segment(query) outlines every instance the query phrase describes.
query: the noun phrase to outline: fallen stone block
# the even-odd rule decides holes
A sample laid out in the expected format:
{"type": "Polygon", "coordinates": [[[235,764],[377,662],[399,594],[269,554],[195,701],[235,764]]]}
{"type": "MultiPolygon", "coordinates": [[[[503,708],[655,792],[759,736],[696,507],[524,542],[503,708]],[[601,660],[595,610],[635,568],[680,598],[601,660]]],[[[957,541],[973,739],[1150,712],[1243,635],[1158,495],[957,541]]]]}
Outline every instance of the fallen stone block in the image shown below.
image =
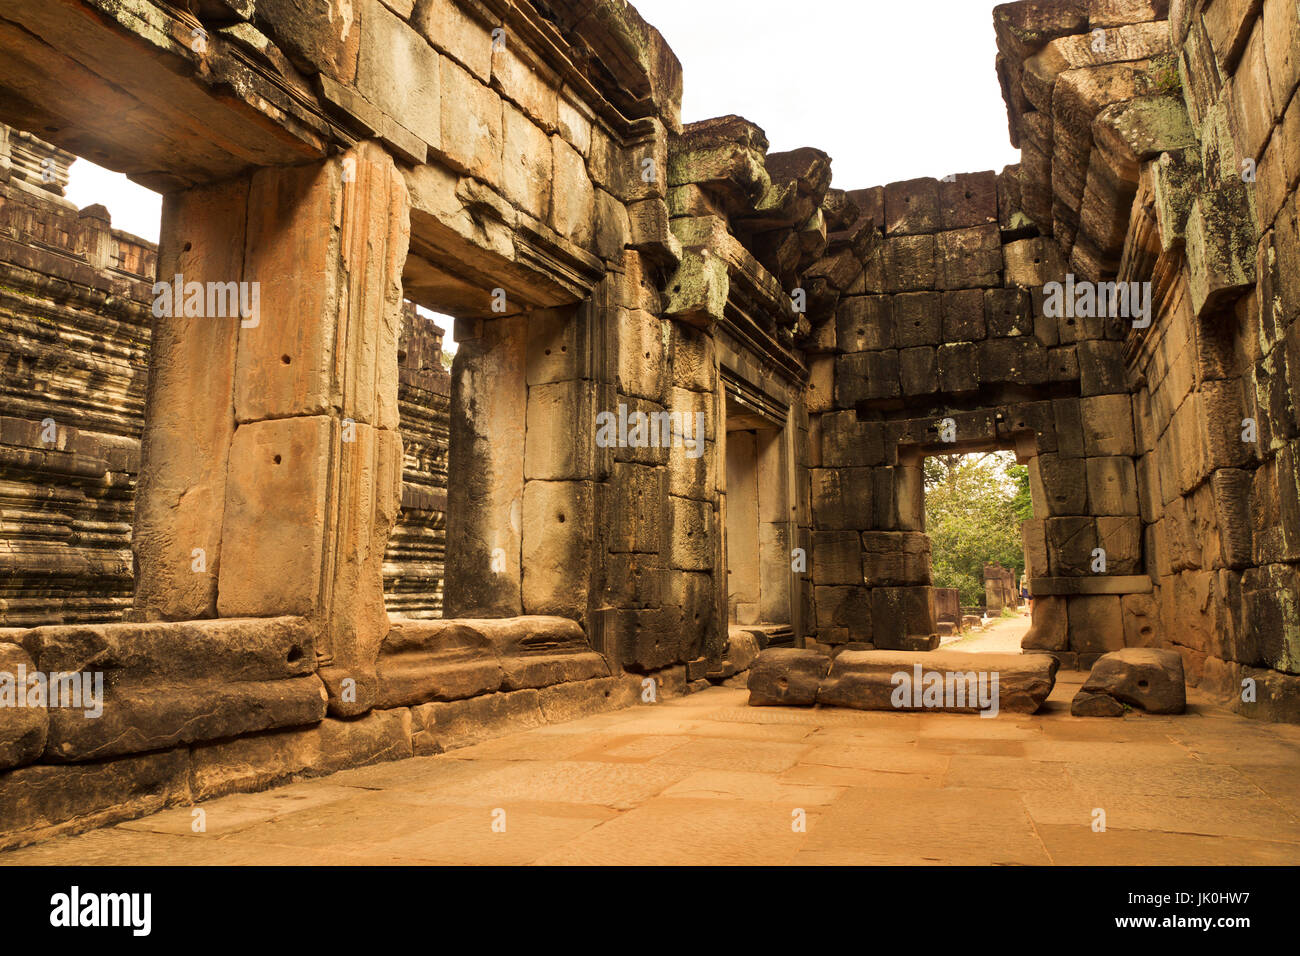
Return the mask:
{"type": "Polygon", "coordinates": [[[1121,705],[1125,704],[1152,714],[1177,714],[1185,711],[1186,699],[1184,670],[1181,656],[1175,651],[1150,648],[1124,648],[1103,655],[1096,661],[1088,678],[1072,703],[1071,712],[1077,716],[1118,716],[1113,709],[1092,699],[1097,696],[1108,696],[1121,705]]]}
{"type": "Polygon", "coordinates": [[[36,666],[18,644],[0,643],[0,769],[12,767],[34,762],[44,750],[50,720],[44,701],[29,702],[29,678],[36,675],[36,666]]]}
{"type": "Polygon", "coordinates": [[[845,651],[836,657],[817,694],[817,704],[867,710],[933,710],[943,712],[1007,711],[1031,714],[1039,709],[1053,688],[1059,662],[1047,655],[970,654],[957,652],[907,652],[903,651],[845,651]]]}
{"type": "Polygon", "coordinates": [[[761,650],[758,636],[745,628],[732,626],[729,631],[728,644],[719,670],[710,672],[707,676],[714,680],[726,679],[751,668],[755,660],[759,657],[761,650]]]}
{"type": "Polygon", "coordinates": [[[1125,711],[1124,705],[1108,695],[1092,693],[1080,690],[1075,696],[1071,704],[1071,715],[1078,717],[1121,717],[1125,711]]]}
{"type": "Polygon", "coordinates": [[[750,692],[749,705],[754,706],[780,705],[785,706],[812,706],[817,699],[820,682],[827,673],[831,663],[830,658],[814,650],[791,648],[769,648],[760,654],[750,669],[747,685],[750,692]]]}

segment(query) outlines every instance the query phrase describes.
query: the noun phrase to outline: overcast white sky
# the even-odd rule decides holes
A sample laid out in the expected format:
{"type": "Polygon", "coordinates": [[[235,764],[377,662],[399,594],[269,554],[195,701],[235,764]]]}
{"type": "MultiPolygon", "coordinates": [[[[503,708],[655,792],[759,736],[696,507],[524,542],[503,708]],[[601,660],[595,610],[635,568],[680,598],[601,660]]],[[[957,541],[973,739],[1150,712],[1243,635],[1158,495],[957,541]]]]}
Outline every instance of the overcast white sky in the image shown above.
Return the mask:
{"type": "MultiPolygon", "coordinates": [[[[683,119],[687,122],[735,112],[765,129],[773,152],[814,145],[832,155],[835,186],[852,189],[918,177],[1001,168],[1020,159],[1009,143],[1005,110],[993,65],[996,49],[989,0],[632,0],[643,16],[661,31],[682,62],[684,73],[683,119]]],[[[81,159],[72,165],[68,197],[80,207],[100,202],[108,207],[115,227],[156,242],[160,215],[159,196],[81,159]]]]}

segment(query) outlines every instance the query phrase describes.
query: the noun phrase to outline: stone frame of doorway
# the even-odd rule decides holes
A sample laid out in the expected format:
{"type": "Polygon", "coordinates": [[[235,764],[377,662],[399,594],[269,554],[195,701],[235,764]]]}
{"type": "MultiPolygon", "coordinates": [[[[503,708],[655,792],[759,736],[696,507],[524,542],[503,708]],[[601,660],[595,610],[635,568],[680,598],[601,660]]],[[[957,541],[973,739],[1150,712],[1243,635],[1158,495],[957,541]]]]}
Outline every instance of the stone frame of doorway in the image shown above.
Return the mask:
{"type": "Polygon", "coordinates": [[[726,365],[719,364],[719,380],[722,446],[718,448],[721,547],[724,588],[721,597],[724,624],[789,626],[797,637],[802,635],[802,611],[800,599],[800,575],[792,558],[799,539],[796,496],[796,430],[791,407],[769,392],[750,383],[726,365]],[[747,622],[733,621],[732,563],[731,559],[732,497],[737,492],[730,479],[733,461],[732,432],[756,432],[754,475],[756,483],[763,483],[773,494],[765,497],[757,488],[753,512],[756,536],[753,558],[758,591],[758,620],[747,622]],[[733,412],[744,409],[744,424],[734,428],[733,412]]]}

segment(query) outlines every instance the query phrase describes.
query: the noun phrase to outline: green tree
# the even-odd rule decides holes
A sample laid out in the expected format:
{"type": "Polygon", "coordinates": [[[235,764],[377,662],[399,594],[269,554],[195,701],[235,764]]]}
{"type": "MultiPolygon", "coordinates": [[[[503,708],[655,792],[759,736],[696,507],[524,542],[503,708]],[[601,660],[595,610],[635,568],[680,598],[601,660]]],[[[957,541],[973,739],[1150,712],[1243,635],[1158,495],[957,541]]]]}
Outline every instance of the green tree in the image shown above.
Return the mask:
{"type": "Polygon", "coordinates": [[[1015,463],[1014,455],[1008,452],[993,453],[928,457],[924,463],[927,532],[931,542],[934,587],[958,588],[963,606],[982,604],[984,599],[982,571],[985,564],[995,562],[1014,571],[1017,577],[1025,571],[1020,524],[1032,516],[1028,469],[1015,463]]]}

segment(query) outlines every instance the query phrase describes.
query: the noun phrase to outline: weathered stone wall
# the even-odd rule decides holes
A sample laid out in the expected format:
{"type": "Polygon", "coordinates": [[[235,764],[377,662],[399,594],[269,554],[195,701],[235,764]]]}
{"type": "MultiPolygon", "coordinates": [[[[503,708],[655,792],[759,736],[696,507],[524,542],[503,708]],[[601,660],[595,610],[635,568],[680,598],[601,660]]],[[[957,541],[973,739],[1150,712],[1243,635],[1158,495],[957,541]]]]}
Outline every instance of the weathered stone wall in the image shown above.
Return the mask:
{"type": "Polygon", "coordinates": [[[0,127],[0,388],[0,627],[118,620],[131,603],[132,581],[130,534],[134,485],[139,463],[150,295],[157,255],[151,244],[112,228],[105,208],[96,205],[80,211],[62,197],[69,156],[28,135],[0,127]]]}
{"type": "Polygon", "coordinates": [[[1123,331],[1125,366],[1132,398],[1139,512],[1143,527],[1142,571],[1156,585],[1152,594],[1127,596],[1123,602],[1125,644],[1174,646],[1183,656],[1188,675],[1248,714],[1297,717],[1297,650],[1300,646],[1294,529],[1298,527],[1293,365],[1287,365],[1297,312],[1296,140],[1288,141],[1288,119],[1295,117],[1300,13],[1294,0],[1153,3],[1010,4],[998,9],[999,68],[1008,102],[1013,141],[1022,147],[1024,208],[1082,278],[1151,283],[1154,313],[1150,326],[1123,331]]]}
{"type": "Polygon", "coordinates": [[[530,725],[722,679],[752,658],[762,627],[737,640],[728,631],[726,515],[744,489],[727,483],[727,430],[765,432],[756,534],[761,618],[819,644],[928,649],[937,642],[921,481],[924,454],[1012,447],[1031,468],[1036,518],[1025,531],[1036,600],[1030,645],[1081,665],[1122,644],[1178,643],[1207,685],[1225,689],[1240,672],[1263,677],[1257,713],[1295,716],[1294,377],[1295,175],[1286,146],[1294,86],[1294,0],[1165,5],[1157,0],[1029,0],[997,9],[994,21],[1019,168],[847,192],[830,187],[830,158],[812,147],[771,155],[762,129],[736,116],[680,125],[681,65],[629,5],[611,0],[366,0],[343,6],[213,0],[195,14],[159,0],[54,0],[0,6],[0,118],[165,192],[159,275],[261,284],[260,322],[175,315],[154,321],[132,544],[137,570],[130,622],[0,632],[7,664],[53,668],[72,661],[113,673],[105,723],[88,726],[57,710],[0,711],[0,805],[13,840],[356,763],[438,751],[514,722],[530,725]],[[454,317],[459,348],[449,380],[444,621],[393,621],[386,610],[416,591],[383,589],[395,553],[420,551],[420,590],[438,541],[427,420],[403,450],[401,397],[438,393],[419,345],[398,360],[404,299],[454,317]],[[1051,315],[1043,307],[1048,282],[1118,277],[1155,284],[1153,324],[1051,315]],[[599,439],[598,414],[671,415],[666,443],[599,439]],[[1254,410],[1263,437],[1246,452],[1229,442],[1225,424],[1254,410]],[[1261,522],[1245,547],[1240,516],[1244,490],[1261,522]],[[416,500],[418,524],[392,534],[402,500],[416,500]],[[1257,159],[1254,186],[1232,182],[1239,156],[1257,159]],[[1209,631],[1184,624],[1195,606],[1209,631]]]}
{"type": "Polygon", "coordinates": [[[1147,268],[1162,294],[1159,319],[1131,356],[1148,387],[1141,400],[1155,562],[1151,573],[1160,585],[1155,613],[1164,637],[1182,653],[1189,677],[1249,713],[1295,715],[1300,676],[1300,429],[1295,399],[1300,355],[1300,235],[1297,230],[1297,182],[1300,178],[1300,5],[1284,0],[1170,5],[1170,27],[1193,143],[1142,169],[1138,201],[1145,205],[1145,263],[1134,253],[1126,264],[1136,274],[1147,268]],[[1245,701],[1243,681],[1258,683],[1245,701]]]}
{"type": "Polygon", "coordinates": [[[822,456],[813,471],[814,555],[818,643],[870,642],[888,649],[927,649],[938,643],[930,580],[930,545],[925,535],[922,465],[925,454],[1010,449],[1029,465],[1036,518],[1025,526],[1025,548],[1036,573],[1035,625],[1029,644],[1083,665],[1122,643],[1121,594],[1151,590],[1141,576],[1141,536],[1137,511],[1131,405],[1115,323],[1052,315],[1044,306],[1044,286],[1067,277],[1062,255],[1023,212],[1020,167],[1002,171],[917,180],[848,193],[858,203],[869,239],[862,253],[840,252],[840,295],[834,314],[813,327],[810,404],[822,456]],[[1104,571],[1094,568],[1093,551],[1101,546],[1109,555],[1104,571]]]}

